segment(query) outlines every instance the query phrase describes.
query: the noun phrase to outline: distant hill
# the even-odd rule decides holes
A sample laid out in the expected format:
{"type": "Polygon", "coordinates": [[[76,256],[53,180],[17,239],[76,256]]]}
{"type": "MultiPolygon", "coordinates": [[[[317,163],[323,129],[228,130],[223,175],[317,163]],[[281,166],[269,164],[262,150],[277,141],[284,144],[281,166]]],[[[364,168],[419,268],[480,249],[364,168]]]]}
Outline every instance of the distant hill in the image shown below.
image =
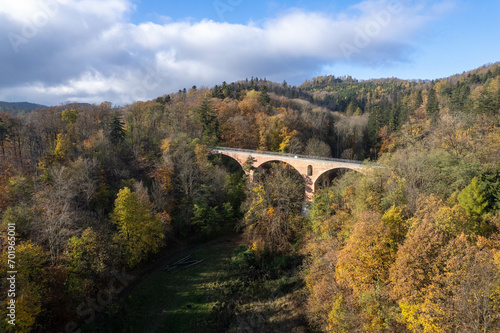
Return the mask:
{"type": "Polygon", "coordinates": [[[26,102],[6,102],[0,101],[0,112],[8,112],[16,114],[29,112],[36,109],[42,108],[46,108],[48,106],[26,102]]]}

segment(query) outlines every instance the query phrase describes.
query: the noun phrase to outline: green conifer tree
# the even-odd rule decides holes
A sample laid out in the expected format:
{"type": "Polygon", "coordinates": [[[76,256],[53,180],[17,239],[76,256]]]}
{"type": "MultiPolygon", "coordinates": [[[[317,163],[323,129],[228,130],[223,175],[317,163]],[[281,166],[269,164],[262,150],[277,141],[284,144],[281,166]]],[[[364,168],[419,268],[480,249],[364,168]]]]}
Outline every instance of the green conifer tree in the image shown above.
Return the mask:
{"type": "Polygon", "coordinates": [[[483,189],[480,185],[478,180],[475,176],[469,185],[462,190],[458,196],[458,200],[461,207],[470,215],[476,217],[481,217],[486,211],[488,204],[486,194],[483,189]]]}

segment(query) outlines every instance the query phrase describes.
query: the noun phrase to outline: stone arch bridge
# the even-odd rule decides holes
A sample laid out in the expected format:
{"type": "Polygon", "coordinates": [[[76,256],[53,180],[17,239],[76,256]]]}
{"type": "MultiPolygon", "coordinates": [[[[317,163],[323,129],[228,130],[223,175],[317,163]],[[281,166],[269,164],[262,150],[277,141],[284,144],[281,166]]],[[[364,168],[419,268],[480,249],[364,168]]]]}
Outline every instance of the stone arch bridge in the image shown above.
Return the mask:
{"type": "MultiPolygon", "coordinates": [[[[284,162],[296,169],[304,179],[305,183],[305,201],[311,203],[319,177],[329,171],[336,169],[348,169],[357,171],[366,174],[367,167],[360,161],[349,160],[290,154],[232,148],[218,147],[209,147],[210,154],[219,154],[231,157],[239,163],[242,167],[250,156],[254,159],[253,167],[257,168],[268,162],[284,162]]],[[[254,172],[250,171],[251,180],[254,172]]]]}

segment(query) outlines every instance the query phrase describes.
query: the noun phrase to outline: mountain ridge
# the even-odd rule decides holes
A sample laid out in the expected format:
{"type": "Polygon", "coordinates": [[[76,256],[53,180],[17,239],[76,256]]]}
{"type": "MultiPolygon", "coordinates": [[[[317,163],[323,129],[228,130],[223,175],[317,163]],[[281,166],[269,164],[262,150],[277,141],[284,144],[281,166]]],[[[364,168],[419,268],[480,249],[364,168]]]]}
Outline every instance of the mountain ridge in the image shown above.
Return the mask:
{"type": "MultiPolygon", "coordinates": [[[[365,79],[357,79],[349,75],[337,76],[331,74],[314,77],[310,79],[305,79],[303,83],[295,86],[288,86],[306,91],[319,90],[327,92],[332,89],[332,85],[339,84],[372,84],[377,85],[382,84],[405,83],[416,83],[423,84],[445,80],[455,83],[469,76],[474,75],[483,74],[489,71],[493,71],[500,66],[500,61],[486,64],[474,69],[465,71],[451,75],[447,77],[432,79],[403,79],[396,77],[375,78],[365,79]]],[[[5,112],[18,113],[29,112],[37,109],[51,107],[44,105],[25,101],[21,102],[12,102],[0,101],[0,112],[5,112]]],[[[282,85],[280,83],[257,78],[251,80],[258,84],[266,84],[282,85]]],[[[234,85],[238,83],[242,83],[249,82],[248,78],[242,80],[236,81],[228,85],[234,85]]],[[[69,103],[67,104],[91,105],[87,103],[69,103]]],[[[211,90],[219,88],[219,85],[213,85],[211,90]]],[[[175,94],[173,91],[162,96],[175,94]]],[[[283,86],[287,86],[286,81],[283,81],[283,86]]]]}
{"type": "Polygon", "coordinates": [[[28,102],[10,102],[0,101],[0,112],[4,112],[19,113],[32,111],[36,109],[45,108],[47,108],[47,106],[39,104],[28,102]]]}

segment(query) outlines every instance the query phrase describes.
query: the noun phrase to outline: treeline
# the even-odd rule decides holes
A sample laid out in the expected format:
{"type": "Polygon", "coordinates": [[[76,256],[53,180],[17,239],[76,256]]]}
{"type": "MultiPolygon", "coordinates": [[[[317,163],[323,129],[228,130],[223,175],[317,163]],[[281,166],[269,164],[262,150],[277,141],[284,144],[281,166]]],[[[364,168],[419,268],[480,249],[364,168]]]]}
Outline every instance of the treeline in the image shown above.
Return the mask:
{"type": "MultiPolygon", "coordinates": [[[[237,228],[242,229],[251,245],[249,251],[262,277],[276,257],[286,258],[305,250],[311,257],[305,270],[309,299],[308,313],[312,322],[320,329],[335,331],[371,330],[378,331],[457,329],[469,324],[444,322],[451,318],[465,318],[463,313],[453,312],[459,306],[430,298],[439,288],[456,303],[470,300],[456,290],[462,280],[447,280],[452,269],[466,271],[471,267],[496,281],[496,262],[483,258],[496,258],[499,136],[498,119],[500,104],[500,66],[493,66],[470,73],[434,82],[408,82],[404,81],[362,82],[347,78],[340,82],[319,80],[296,87],[256,78],[235,83],[218,85],[211,89],[195,87],[116,109],[106,102],[99,105],[76,104],[37,110],[24,115],[0,114],[0,209],[3,235],[9,224],[17,226],[16,255],[18,262],[17,331],[42,331],[89,319],[80,309],[89,307],[88,300],[107,290],[119,272],[142,268],[176,237],[207,239],[237,228]],[[309,220],[302,217],[302,179],[288,167],[277,165],[261,172],[260,181],[248,187],[240,167],[221,157],[209,156],[206,146],[211,145],[357,159],[378,159],[383,168],[376,168],[372,177],[348,176],[316,197],[309,220]],[[439,242],[413,263],[404,262],[406,245],[409,249],[429,232],[436,234],[439,242]],[[465,245],[472,266],[456,266],[450,259],[465,245]],[[412,274],[419,277],[409,284],[400,278],[412,274]]],[[[482,325],[496,325],[496,317],[488,311],[496,308],[495,296],[484,292],[489,308],[482,325]]],[[[477,278],[478,293],[498,285],[477,278]]],[[[3,236],[1,270],[6,271],[7,245],[3,236]]],[[[1,321],[0,328],[7,332],[13,328],[1,321]]],[[[4,299],[8,281],[0,282],[4,299]]],[[[5,307],[0,313],[6,319],[5,307]]]]}

